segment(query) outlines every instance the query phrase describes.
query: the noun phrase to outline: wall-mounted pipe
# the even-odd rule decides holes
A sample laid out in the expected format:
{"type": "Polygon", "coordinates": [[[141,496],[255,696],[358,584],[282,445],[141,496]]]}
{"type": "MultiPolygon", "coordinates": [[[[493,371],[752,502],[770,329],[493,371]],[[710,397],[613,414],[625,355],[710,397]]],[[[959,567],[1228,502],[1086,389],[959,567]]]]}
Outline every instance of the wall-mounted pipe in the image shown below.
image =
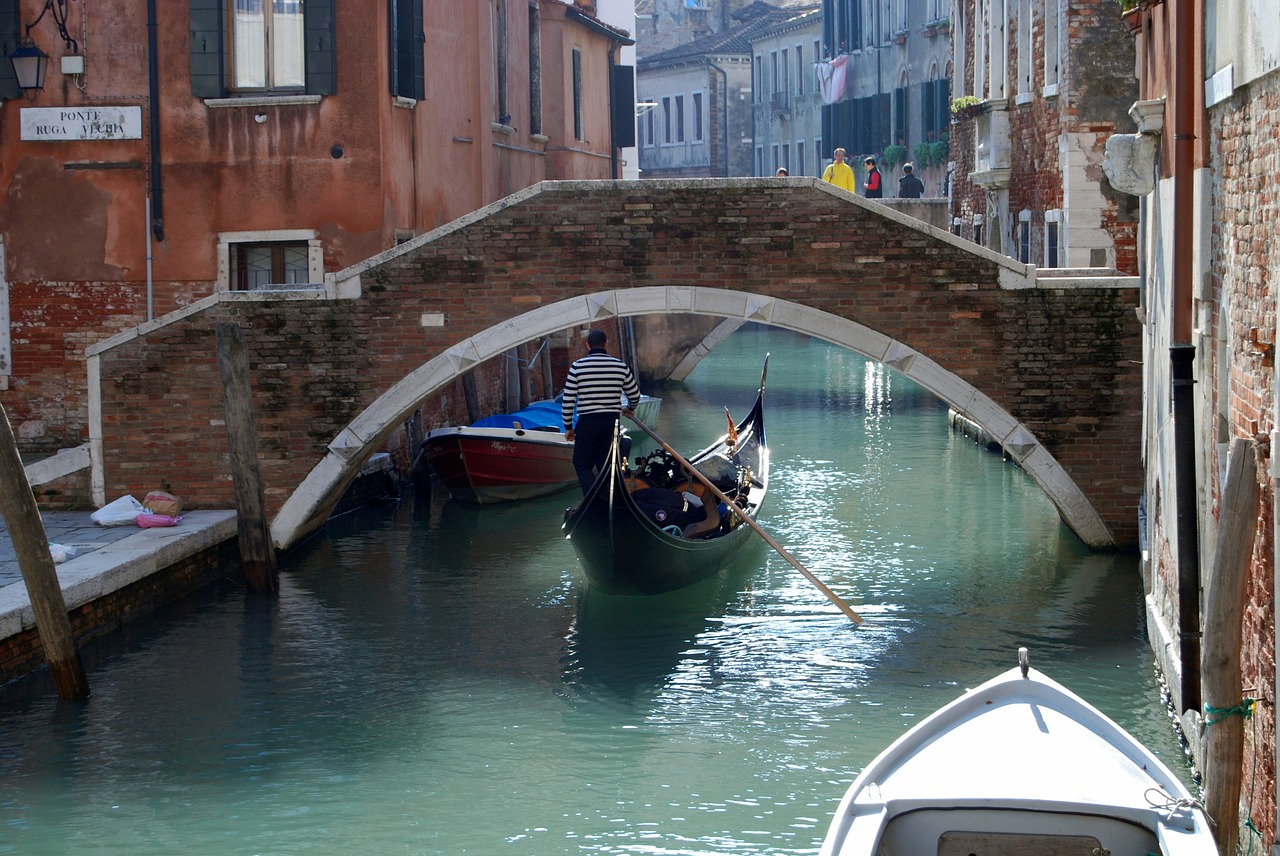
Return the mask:
{"type": "Polygon", "coordinates": [[[163,188],[161,169],[159,121],[160,115],[158,55],[158,29],[156,0],[148,0],[147,5],[148,24],[149,82],[149,119],[151,206],[150,227],[155,240],[163,241],[165,237],[163,221],[163,208],[162,204],[163,188]]]}

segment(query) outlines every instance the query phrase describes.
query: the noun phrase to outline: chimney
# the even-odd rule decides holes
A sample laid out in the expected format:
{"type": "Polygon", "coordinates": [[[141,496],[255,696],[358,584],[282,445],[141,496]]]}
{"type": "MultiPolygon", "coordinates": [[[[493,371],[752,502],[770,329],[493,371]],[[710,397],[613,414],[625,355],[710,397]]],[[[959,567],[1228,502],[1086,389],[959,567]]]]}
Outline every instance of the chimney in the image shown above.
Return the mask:
{"type": "Polygon", "coordinates": [[[596,14],[596,4],[595,0],[574,0],[574,5],[583,12],[594,17],[596,14]]]}

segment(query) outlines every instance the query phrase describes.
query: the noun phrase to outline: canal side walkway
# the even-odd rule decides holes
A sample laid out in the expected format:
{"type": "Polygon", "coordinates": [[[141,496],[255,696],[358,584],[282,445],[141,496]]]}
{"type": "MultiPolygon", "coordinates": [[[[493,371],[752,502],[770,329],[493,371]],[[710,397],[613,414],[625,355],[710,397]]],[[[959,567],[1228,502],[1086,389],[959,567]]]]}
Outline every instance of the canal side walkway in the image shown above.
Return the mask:
{"type": "MultiPolygon", "coordinates": [[[[93,524],[89,512],[42,512],[47,541],[54,545],[73,548],[76,554],[55,566],[68,611],[117,592],[159,571],[173,566],[237,535],[235,510],[186,511],[176,526],[145,529],[133,525],[104,527],[93,524]]],[[[12,541],[4,521],[0,518],[0,643],[30,630],[35,624],[33,612],[12,541]]]]}

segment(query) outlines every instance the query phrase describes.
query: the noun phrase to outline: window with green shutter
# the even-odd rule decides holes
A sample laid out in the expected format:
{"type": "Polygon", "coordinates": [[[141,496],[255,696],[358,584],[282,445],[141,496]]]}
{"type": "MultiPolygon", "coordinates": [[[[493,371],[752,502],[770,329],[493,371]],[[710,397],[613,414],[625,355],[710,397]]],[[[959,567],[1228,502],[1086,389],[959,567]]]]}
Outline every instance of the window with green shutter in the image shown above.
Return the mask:
{"type": "Polygon", "coordinates": [[[334,0],[189,0],[192,93],[197,97],[213,98],[242,93],[284,93],[333,94],[336,90],[336,67],[334,45],[334,0]]]}

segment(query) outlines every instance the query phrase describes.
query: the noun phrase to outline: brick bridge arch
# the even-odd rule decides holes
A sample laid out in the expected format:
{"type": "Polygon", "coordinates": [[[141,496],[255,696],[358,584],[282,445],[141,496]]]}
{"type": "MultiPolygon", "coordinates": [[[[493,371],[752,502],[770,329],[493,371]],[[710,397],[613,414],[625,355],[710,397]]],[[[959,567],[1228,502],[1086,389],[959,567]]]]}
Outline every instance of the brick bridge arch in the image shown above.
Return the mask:
{"type": "Polygon", "coordinates": [[[1140,385],[1136,290],[1128,280],[1037,279],[1036,271],[896,212],[811,179],[730,179],[726,180],[543,183],[329,277],[324,286],[287,291],[221,293],[89,349],[92,484],[97,501],[156,487],[159,473],[195,507],[232,506],[214,336],[218,323],[240,324],[250,352],[259,447],[275,542],[284,549],[322,522],[362,465],[422,402],[474,366],[532,339],[605,318],[656,313],[691,313],[759,321],[820,337],[896,369],[987,430],[1043,488],[1067,524],[1090,547],[1134,544],[1141,475],[1139,456],[1140,385]]]}

